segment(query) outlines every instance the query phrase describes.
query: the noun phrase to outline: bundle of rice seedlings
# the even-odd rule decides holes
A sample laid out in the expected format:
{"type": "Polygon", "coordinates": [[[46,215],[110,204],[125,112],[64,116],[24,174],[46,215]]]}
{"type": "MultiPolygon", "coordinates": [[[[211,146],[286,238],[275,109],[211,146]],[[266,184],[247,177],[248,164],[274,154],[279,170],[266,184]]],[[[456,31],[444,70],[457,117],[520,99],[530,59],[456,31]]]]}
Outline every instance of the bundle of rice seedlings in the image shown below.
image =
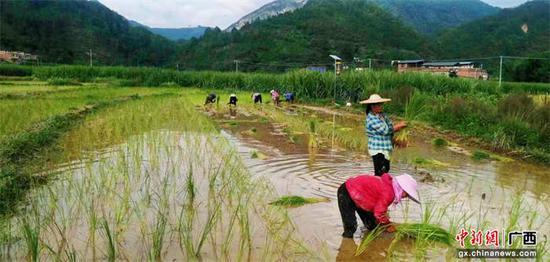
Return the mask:
{"type": "Polygon", "coordinates": [[[315,203],[324,202],[328,200],[326,199],[312,198],[306,198],[299,196],[284,196],[273,202],[269,203],[269,204],[278,206],[291,207],[296,207],[301,206],[307,204],[311,204],[315,203]]]}
{"type": "Polygon", "coordinates": [[[400,224],[396,226],[397,233],[403,235],[407,237],[424,240],[431,242],[437,242],[452,246],[453,240],[453,236],[447,231],[435,225],[423,223],[418,223],[414,224],[410,223],[406,223],[404,224],[400,224]]]}
{"type": "Polygon", "coordinates": [[[417,119],[421,115],[425,108],[425,104],[420,93],[414,92],[413,94],[407,102],[405,106],[404,118],[408,123],[408,128],[400,131],[394,139],[394,144],[399,147],[407,147],[408,145],[410,132],[409,130],[411,127],[411,122],[417,119]]]}

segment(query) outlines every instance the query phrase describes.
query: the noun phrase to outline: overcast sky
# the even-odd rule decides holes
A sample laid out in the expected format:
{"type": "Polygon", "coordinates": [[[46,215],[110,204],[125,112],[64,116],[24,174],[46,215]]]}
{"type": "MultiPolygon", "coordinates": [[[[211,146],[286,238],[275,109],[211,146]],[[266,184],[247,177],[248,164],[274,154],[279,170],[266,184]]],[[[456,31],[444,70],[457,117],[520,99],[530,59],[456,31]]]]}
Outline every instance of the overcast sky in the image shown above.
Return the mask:
{"type": "MultiPolygon", "coordinates": [[[[263,5],[274,0],[98,0],[103,4],[127,18],[148,26],[153,27],[175,28],[201,25],[204,26],[217,26],[224,29],[243,16],[257,9],[263,5]]],[[[482,0],[494,6],[503,7],[514,7],[527,1],[525,0],[482,0]]]]}

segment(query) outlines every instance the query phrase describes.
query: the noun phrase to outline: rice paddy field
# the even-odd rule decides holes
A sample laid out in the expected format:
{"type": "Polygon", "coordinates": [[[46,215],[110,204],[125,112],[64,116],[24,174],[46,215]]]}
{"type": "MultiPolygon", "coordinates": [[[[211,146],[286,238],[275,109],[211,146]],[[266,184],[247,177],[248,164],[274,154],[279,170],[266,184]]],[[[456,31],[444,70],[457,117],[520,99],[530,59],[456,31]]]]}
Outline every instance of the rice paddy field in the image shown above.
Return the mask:
{"type": "MultiPolygon", "coordinates": [[[[348,177],[373,171],[372,161],[365,150],[364,117],[360,107],[326,106],[323,101],[331,97],[318,93],[311,95],[315,81],[299,93],[306,101],[274,107],[267,92],[278,83],[269,75],[253,76],[263,80],[256,85],[230,77],[224,81],[200,72],[192,84],[186,85],[183,78],[175,81],[142,79],[122,69],[116,76],[101,68],[92,76],[73,77],[74,67],[61,75],[54,69],[43,69],[33,77],[3,77],[0,84],[0,260],[63,261],[101,260],[210,261],[282,261],[378,261],[455,260],[458,242],[437,230],[442,229],[453,238],[461,230],[537,231],[537,261],[549,261],[547,237],[550,232],[549,169],[545,163],[523,158],[524,154],[509,152],[518,149],[505,129],[500,137],[503,147],[475,139],[443,122],[435,124],[421,113],[433,109],[424,107],[432,93],[426,88],[405,103],[403,108],[388,108],[395,120],[402,118],[411,122],[406,144],[396,149],[392,158],[392,174],[409,173],[419,181],[422,206],[407,201],[390,211],[390,218],[401,225],[395,234],[383,232],[363,243],[370,235],[359,229],[352,240],[341,238],[342,226],[336,200],[336,190],[348,177]],[[204,98],[213,91],[222,97],[219,103],[204,107],[204,98]],[[250,93],[256,89],[263,93],[264,104],[253,105],[250,93]],[[226,105],[231,93],[237,94],[239,101],[237,108],[226,105]]],[[[537,86],[529,94],[537,111],[548,106],[544,86],[537,86]]],[[[495,90],[493,105],[497,108],[506,96],[495,90]]],[[[385,91],[400,103],[397,88],[385,91]]],[[[307,81],[302,78],[286,75],[287,81],[307,81]]],[[[527,141],[544,141],[542,135],[527,141]]],[[[522,247],[517,240],[511,247],[522,247]]],[[[533,112],[522,112],[530,117],[533,112]]]]}

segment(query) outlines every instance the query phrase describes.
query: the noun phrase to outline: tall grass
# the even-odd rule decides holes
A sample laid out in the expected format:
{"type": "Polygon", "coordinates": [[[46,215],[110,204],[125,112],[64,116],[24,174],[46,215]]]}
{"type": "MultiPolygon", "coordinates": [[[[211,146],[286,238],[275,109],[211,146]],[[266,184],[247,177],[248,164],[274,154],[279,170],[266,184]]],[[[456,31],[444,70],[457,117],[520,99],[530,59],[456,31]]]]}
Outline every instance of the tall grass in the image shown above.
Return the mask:
{"type": "Polygon", "coordinates": [[[179,72],[174,70],[151,68],[112,67],[60,66],[53,67],[36,67],[32,68],[33,75],[41,79],[59,78],[68,79],[76,79],[80,81],[91,81],[98,78],[112,78],[132,80],[147,86],[159,86],[164,83],[172,83],[182,86],[191,86],[224,89],[233,89],[267,91],[274,88],[294,91],[298,97],[312,99],[331,98],[336,94],[338,100],[346,100],[351,96],[363,97],[372,92],[395,89],[404,86],[411,86],[423,92],[440,95],[451,93],[460,93],[481,92],[491,94],[495,94],[499,92],[513,92],[520,90],[532,93],[550,93],[550,86],[543,84],[519,83],[505,84],[503,89],[499,91],[497,82],[463,79],[451,79],[446,77],[415,73],[398,74],[392,71],[379,71],[347,72],[336,78],[333,74],[325,74],[303,70],[290,72],[285,74],[246,73],[229,73],[202,71],[194,72],[179,72]]]}

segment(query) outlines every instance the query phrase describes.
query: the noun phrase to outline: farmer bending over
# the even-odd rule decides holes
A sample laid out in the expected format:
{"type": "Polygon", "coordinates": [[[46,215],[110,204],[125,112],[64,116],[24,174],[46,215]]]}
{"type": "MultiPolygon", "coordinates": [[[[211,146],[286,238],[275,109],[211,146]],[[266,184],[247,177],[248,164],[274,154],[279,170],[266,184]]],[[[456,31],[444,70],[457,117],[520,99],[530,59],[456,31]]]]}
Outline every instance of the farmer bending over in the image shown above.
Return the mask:
{"type": "Polygon", "coordinates": [[[285,101],[289,103],[293,103],[294,101],[294,93],[290,92],[286,92],[284,95],[285,99],[285,101]]]}
{"type": "Polygon", "coordinates": [[[252,97],[254,104],[260,103],[261,105],[262,101],[262,97],[261,93],[254,93],[253,92],[252,97]]]}
{"type": "Polygon", "coordinates": [[[280,98],[280,97],[279,93],[275,90],[271,90],[270,92],[272,97],[272,100],[275,105],[275,106],[279,106],[280,98]]]}
{"type": "Polygon", "coordinates": [[[214,93],[210,93],[206,98],[204,105],[206,106],[207,105],[212,104],[217,101],[217,95],[214,93]]]}
{"type": "Polygon", "coordinates": [[[367,229],[372,230],[378,225],[389,225],[387,232],[394,232],[395,228],[391,223],[387,214],[388,207],[392,204],[396,204],[400,203],[402,199],[407,197],[420,204],[417,189],[417,183],[410,175],[406,174],[394,177],[387,173],[381,176],[365,175],[361,175],[349,179],[340,186],[337,192],[338,204],[345,232],[341,235],[346,238],[352,238],[357,228],[357,223],[355,213],[357,212],[363,223],[367,229]]]}
{"type": "Polygon", "coordinates": [[[228,105],[236,106],[237,104],[238,99],[236,95],[237,94],[231,94],[230,97],[228,105]]]}

